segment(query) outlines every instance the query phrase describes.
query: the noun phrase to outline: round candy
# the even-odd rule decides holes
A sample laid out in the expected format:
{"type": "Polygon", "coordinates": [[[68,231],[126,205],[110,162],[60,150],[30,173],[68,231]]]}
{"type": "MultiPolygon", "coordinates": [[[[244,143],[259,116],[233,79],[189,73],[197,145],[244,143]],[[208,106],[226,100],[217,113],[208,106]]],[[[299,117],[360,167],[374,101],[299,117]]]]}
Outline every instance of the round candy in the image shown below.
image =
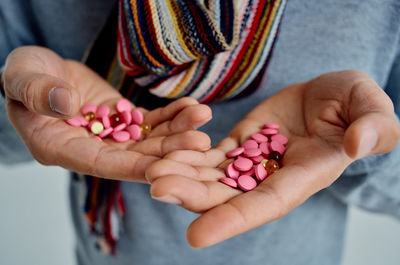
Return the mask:
{"type": "Polygon", "coordinates": [[[150,134],[152,128],[150,123],[143,122],[145,123],[140,124],[141,131],[143,135],[147,135],[150,134]]]}
{"type": "Polygon", "coordinates": [[[265,123],[263,127],[266,128],[275,129],[279,129],[280,127],[280,125],[275,123],[265,123]]]}
{"type": "Polygon", "coordinates": [[[275,151],[273,151],[268,155],[268,159],[272,159],[278,162],[280,162],[281,158],[282,160],[282,156],[279,152],[275,151]]]}
{"type": "Polygon", "coordinates": [[[90,128],[91,132],[96,135],[100,134],[101,133],[104,131],[104,127],[102,123],[98,121],[95,121],[91,123],[90,128]]]}
{"type": "Polygon", "coordinates": [[[122,119],[119,113],[115,113],[117,114],[113,114],[110,118],[111,126],[114,127],[115,127],[122,123],[122,119]]]}
{"type": "Polygon", "coordinates": [[[90,122],[91,121],[95,120],[96,118],[96,114],[93,112],[87,112],[84,116],[85,119],[90,122]]]}
{"type": "Polygon", "coordinates": [[[118,125],[119,126],[114,127],[114,132],[118,132],[124,130],[127,126],[127,124],[126,123],[122,123],[118,125]]]}
{"type": "Polygon", "coordinates": [[[264,155],[268,155],[270,153],[269,144],[270,143],[264,142],[260,144],[260,149],[261,151],[264,155]]]}
{"type": "Polygon", "coordinates": [[[93,104],[87,104],[87,105],[83,107],[81,111],[83,115],[88,114],[86,113],[91,112],[96,113],[97,109],[97,106],[93,104]]]}
{"type": "Polygon", "coordinates": [[[131,124],[132,120],[132,115],[130,111],[125,111],[121,113],[121,117],[124,124],[125,122],[127,125],[131,124]]]}
{"type": "Polygon", "coordinates": [[[129,140],[130,138],[130,136],[128,132],[124,131],[118,131],[120,132],[116,132],[112,133],[112,138],[117,142],[125,142],[129,140]]]}
{"type": "Polygon", "coordinates": [[[251,166],[253,167],[249,170],[244,172],[242,172],[242,175],[254,176],[255,174],[255,166],[251,166]]]}
{"type": "Polygon", "coordinates": [[[225,177],[226,178],[223,178],[219,179],[220,182],[226,184],[228,186],[235,188],[237,188],[237,183],[234,179],[225,177]]]}
{"type": "Polygon", "coordinates": [[[258,148],[258,143],[256,141],[249,139],[251,140],[246,140],[242,145],[242,147],[246,148],[244,149],[258,148]]]}
{"type": "Polygon", "coordinates": [[[144,119],[142,112],[141,113],[138,109],[134,109],[134,111],[133,109],[131,113],[132,115],[132,122],[139,125],[143,123],[143,119],[144,119]]]}
{"type": "Polygon", "coordinates": [[[259,143],[266,142],[268,142],[268,137],[265,136],[259,133],[254,133],[256,134],[252,134],[251,137],[254,140],[259,143]]]}
{"type": "Polygon", "coordinates": [[[278,130],[269,128],[265,129],[264,128],[261,132],[262,134],[268,136],[272,135],[276,135],[278,132],[278,130]]]}
{"type": "Polygon", "coordinates": [[[136,141],[136,140],[140,139],[141,135],[141,130],[139,126],[135,124],[131,125],[126,128],[126,130],[130,135],[130,137],[131,139],[136,141]]]}
{"type": "Polygon", "coordinates": [[[266,172],[267,170],[268,175],[272,174],[277,171],[279,170],[279,163],[276,161],[272,159],[270,161],[269,159],[265,166],[266,172]]]}
{"type": "Polygon", "coordinates": [[[99,135],[99,137],[104,138],[111,134],[113,132],[113,128],[110,127],[105,129],[104,128],[103,133],[102,131],[99,135]]]}
{"type": "Polygon", "coordinates": [[[252,148],[250,149],[245,149],[244,151],[244,155],[247,157],[255,157],[261,155],[261,150],[258,148],[252,148]]]}
{"type": "Polygon", "coordinates": [[[239,177],[240,173],[240,172],[235,169],[233,165],[233,163],[230,163],[226,169],[226,175],[231,178],[233,179],[237,179],[239,177]]]}
{"type": "Polygon", "coordinates": [[[258,164],[255,168],[255,173],[257,180],[262,181],[267,177],[267,172],[265,168],[262,164],[258,164]]]}
{"type": "Polygon", "coordinates": [[[66,122],[67,123],[72,126],[77,127],[79,127],[84,126],[84,127],[88,125],[88,121],[84,118],[81,116],[76,116],[70,119],[67,119],[66,122]]]}
{"type": "Polygon", "coordinates": [[[96,114],[98,117],[102,117],[107,116],[110,114],[110,108],[106,105],[101,105],[97,110],[96,114]]]}
{"type": "Polygon", "coordinates": [[[251,160],[255,163],[257,164],[262,163],[260,162],[266,158],[262,155],[258,155],[260,156],[251,157],[251,160]]]}
{"type": "Polygon", "coordinates": [[[131,102],[129,100],[122,98],[124,99],[119,100],[117,103],[116,107],[117,111],[121,113],[125,111],[131,111],[132,107],[131,102]]]}
{"type": "Polygon", "coordinates": [[[227,153],[226,154],[227,157],[229,158],[233,158],[240,155],[244,152],[245,148],[241,147],[237,147],[239,148],[236,148],[232,150],[227,153]]]}
{"type": "Polygon", "coordinates": [[[237,182],[239,187],[240,188],[244,191],[249,191],[253,189],[257,186],[257,183],[255,179],[250,176],[246,175],[242,175],[238,178],[237,182]]]}
{"type": "Polygon", "coordinates": [[[261,163],[265,168],[267,161],[268,163],[268,159],[265,159],[261,161],[261,163]]]}
{"type": "Polygon", "coordinates": [[[283,154],[285,152],[285,148],[280,142],[276,141],[272,141],[270,144],[270,148],[272,151],[276,151],[280,153],[281,154],[283,154]]]}
{"type": "Polygon", "coordinates": [[[111,122],[109,117],[107,116],[103,116],[101,119],[102,122],[105,128],[110,128],[111,126],[111,122]]]}
{"type": "Polygon", "coordinates": [[[246,171],[250,170],[253,165],[253,163],[250,159],[239,156],[233,163],[234,167],[238,170],[242,171],[246,171]]]}
{"type": "Polygon", "coordinates": [[[281,143],[282,145],[286,145],[288,142],[288,138],[285,136],[281,134],[277,134],[272,136],[271,137],[271,141],[277,141],[281,143]]]}

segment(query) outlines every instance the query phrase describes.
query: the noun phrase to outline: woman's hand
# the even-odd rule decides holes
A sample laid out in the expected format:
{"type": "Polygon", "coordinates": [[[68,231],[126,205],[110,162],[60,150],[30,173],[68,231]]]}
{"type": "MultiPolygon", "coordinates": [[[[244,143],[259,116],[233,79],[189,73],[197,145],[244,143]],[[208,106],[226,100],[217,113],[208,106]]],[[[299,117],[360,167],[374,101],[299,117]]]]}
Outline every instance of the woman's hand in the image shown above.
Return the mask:
{"type": "Polygon", "coordinates": [[[187,209],[202,214],[188,227],[187,238],[192,247],[206,247],[282,217],[317,192],[331,185],[351,162],[364,156],[389,152],[397,145],[400,135],[399,125],[395,117],[392,102],[379,86],[369,76],[357,71],[342,71],[323,75],[306,83],[299,83],[286,88],[263,102],[245,117],[232,131],[229,136],[212,149],[206,152],[186,151],[177,151],[167,155],[165,159],[157,161],[146,172],[146,176],[152,184],[151,191],[153,197],[162,201],[176,203],[187,209]],[[281,124],[280,132],[289,138],[281,169],[267,178],[255,189],[246,194],[216,181],[225,176],[224,169],[231,160],[226,159],[225,153],[242,144],[251,134],[260,130],[263,124],[269,122],[281,124]]]}
{"type": "Polygon", "coordinates": [[[76,172],[107,178],[131,181],[145,182],[144,175],[145,169],[152,163],[166,154],[175,150],[189,149],[194,150],[207,150],[211,144],[207,134],[194,130],[211,119],[211,111],[207,106],[198,104],[194,99],[186,98],[179,99],[165,107],[148,112],[141,108],[145,116],[145,121],[150,123],[153,128],[152,132],[145,140],[137,142],[130,141],[123,143],[118,143],[108,140],[101,142],[92,138],[85,128],[72,127],[63,120],[78,114],[82,106],[90,103],[98,105],[106,104],[114,109],[115,103],[123,97],[102,78],[81,63],[75,61],[63,59],[48,49],[36,47],[23,47],[15,50],[8,56],[3,76],[3,82],[6,95],[8,117],[36,160],[45,165],[57,165],[76,172]]]}

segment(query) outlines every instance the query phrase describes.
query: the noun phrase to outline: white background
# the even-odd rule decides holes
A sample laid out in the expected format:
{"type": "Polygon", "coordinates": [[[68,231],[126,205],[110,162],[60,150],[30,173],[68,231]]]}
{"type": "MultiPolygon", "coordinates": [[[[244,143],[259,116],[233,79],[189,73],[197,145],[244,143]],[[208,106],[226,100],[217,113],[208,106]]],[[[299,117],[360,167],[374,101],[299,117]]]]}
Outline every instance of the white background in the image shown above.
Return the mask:
{"type": "MultiPolygon", "coordinates": [[[[39,166],[36,162],[16,167],[8,167],[0,166],[0,265],[75,265],[74,250],[74,235],[68,208],[68,182],[67,173],[60,168],[39,166]]],[[[352,208],[350,214],[344,261],[343,265],[400,265],[400,222],[392,218],[368,213],[352,208]]]]}

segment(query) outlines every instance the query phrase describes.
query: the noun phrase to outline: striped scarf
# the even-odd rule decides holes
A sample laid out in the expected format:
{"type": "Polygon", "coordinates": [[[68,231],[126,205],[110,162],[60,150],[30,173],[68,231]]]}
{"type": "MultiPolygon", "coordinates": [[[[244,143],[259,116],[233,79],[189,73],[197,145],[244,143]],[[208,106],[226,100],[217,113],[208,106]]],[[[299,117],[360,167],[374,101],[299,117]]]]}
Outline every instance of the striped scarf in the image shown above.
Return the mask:
{"type": "MultiPolygon", "coordinates": [[[[203,103],[220,101],[245,96],[251,93],[257,88],[266,69],[287,0],[129,0],[119,0],[118,6],[112,11],[106,24],[86,54],[85,63],[120,91],[123,96],[130,99],[137,105],[151,109],[169,103],[172,99],[187,96],[195,98],[203,103]]],[[[114,253],[120,229],[121,219],[125,211],[120,182],[88,176],[74,175],[79,178],[83,178],[87,190],[84,209],[92,232],[98,235],[98,246],[103,252],[114,253]]]]}

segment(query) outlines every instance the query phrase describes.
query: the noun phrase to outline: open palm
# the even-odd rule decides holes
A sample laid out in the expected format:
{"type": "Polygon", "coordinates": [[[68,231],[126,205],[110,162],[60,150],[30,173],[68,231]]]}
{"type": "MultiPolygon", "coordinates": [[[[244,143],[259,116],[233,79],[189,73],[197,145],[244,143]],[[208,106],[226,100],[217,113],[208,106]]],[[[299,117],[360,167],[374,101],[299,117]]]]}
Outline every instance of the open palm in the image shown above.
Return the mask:
{"type": "Polygon", "coordinates": [[[207,106],[198,104],[194,99],[186,98],[179,99],[165,107],[149,111],[142,109],[146,121],[152,125],[153,130],[143,141],[119,143],[109,140],[101,142],[91,137],[87,129],[69,126],[62,118],[67,118],[78,113],[81,107],[87,104],[106,105],[113,109],[122,96],[102,78],[81,63],[70,60],[65,60],[49,50],[36,47],[26,47],[15,50],[9,57],[4,75],[4,81],[7,100],[7,109],[10,120],[34,157],[44,165],[57,165],[81,173],[107,178],[132,181],[146,182],[144,177],[145,169],[152,163],[171,151],[187,149],[194,150],[207,150],[210,145],[209,137],[204,133],[193,130],[211,119],[211,111],[207,106]],[[49,91],[55,87],[68,89],[71,98],[69,115],[63,115],[52,110],[49,101],[49,91]]]}
{"type": "Polygon", "coordinates": [[[232,131],[230,135],[209,151],[204,152],[190,151],[176,151],[155,163],[146,171],[146,176],[152,184],[151,193],[154,198],[168,202],[175,202],[187,209],[201,214],[188,228],[187,235],[189,243],[194,247],[206,247],[281,217],[299,205],[316,192],[331,185],[341,174],[348,165],[356,159],[369,155],[391,151],[396,146],[400,133],[399,126],[395,118],[391,101],[375,82],[366,75],[355,70],[325,74],[309,82],[296,84],[284,89],[263,102],[249,113],[232,131]],[[262,182],[252,191],[244,193],[216,181],[225,176],[224,169],[233,160],[227,160],[225,153],[240,145],[254,133],[260,130],[263,124],[271,122],[281,124],[280,133],[286,135],[289,141],[282,163],[282,168],[262,182]]]}

